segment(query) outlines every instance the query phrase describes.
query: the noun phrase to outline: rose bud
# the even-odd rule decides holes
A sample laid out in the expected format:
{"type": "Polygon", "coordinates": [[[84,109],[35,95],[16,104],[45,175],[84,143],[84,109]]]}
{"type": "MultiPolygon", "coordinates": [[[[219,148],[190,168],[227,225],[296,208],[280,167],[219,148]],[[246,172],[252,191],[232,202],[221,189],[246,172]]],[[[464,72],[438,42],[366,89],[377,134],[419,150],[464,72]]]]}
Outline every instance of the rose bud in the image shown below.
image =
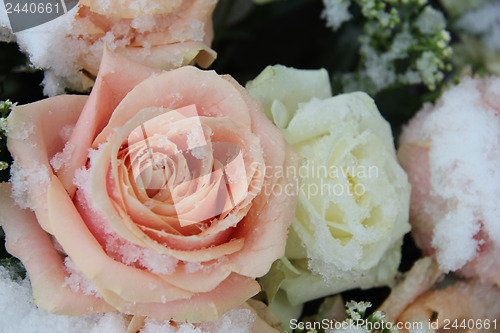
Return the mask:
{"type": "Polygon", "coordinates": [[[121,1],[113,0],[105,2],[92,0],[82,0],[76,7],[54,20],[39,26],[16,33],[17,40],[21,48],[29,54],[30,60],[36,68],[45,69],[44,92],[48,96],[64,93],[64,88],[80,91],[90,88],[97,74],[105,45],[115,52],[135,61],[151,67],[166,70],[196,63],[205,68],[209,66],[217,55],[210,47],[213,37],[212,14],[217,2],[216,0],[181,0],[169,1],[155,0],[151,1],[133,0],[121,1]]]}
{"type": "Polygon", "coordinates": [[[449,88],[435,104],[427,104],[409,123],[403,130],[400,140],[398,155],[400,162],[408,174],[412,187],[410,218],[413,236],[417,245],[425,255],[433,256],[443,272],[458,271],[462,275],[491,281],[500,286],[500,224],[498,220],[500,205],[500,173],[498,166],[500,159],[500,78],[491,77],[484,79],[463,78],[459,85],[449,88]]]}

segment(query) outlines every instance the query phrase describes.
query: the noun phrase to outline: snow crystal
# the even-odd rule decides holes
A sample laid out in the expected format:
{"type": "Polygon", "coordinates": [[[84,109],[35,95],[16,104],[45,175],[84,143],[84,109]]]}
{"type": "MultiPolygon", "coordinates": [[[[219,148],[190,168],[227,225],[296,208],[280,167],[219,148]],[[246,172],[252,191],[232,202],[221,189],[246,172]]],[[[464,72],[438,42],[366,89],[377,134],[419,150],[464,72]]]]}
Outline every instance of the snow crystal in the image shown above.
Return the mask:
{"type": "Polygon", "coordinates": [[[256,315],[249,310],[245,309],[235,309],[228,312],[217,321],[194,325],[186,323],[176,327],[172,327],[169,322],[159,322],[153,319],[146,319],[144,328],[141,331],[141,333],[252,333],[252,327],[256,319],[256,315]]]}
{"type": "Polygon", "coordinates": [[[181,41],[189,40],[196,41],[202,41],[205,35],[204,30],[204,23],[196,19],[189,22],[189,25],[176,25],[169,27],[169,31],[170,31],[172,38],[181,41]]]}
{"type": "MultiPolygon", "coordinates": [[[[474,257],[480,243],[474,237],[480,229],[482,223],[486,232],[495,243],[500,244],[500,226],[497,222],[500,211],[500,172],[498,165],[500,158],[500,131],[499,120],[491,106],[485,103],[481,95],[478,81],[467,78],[459,85],[445,92],[435,108],[423,122],[420,135],[423,141],[430,140],[429,163],[431,178],[433,200],[425,209],[438,222],[434,230],[432,245],[437,249],[437,259],[444,270],[456,270],[474,257]]],[[[500,77],[494,82],[490,81],[486,84],[500,84],[500,77]]]]}
{"type": "Polygon", "coordinates": [[[75,89],[81,89],[81,82],[78,70],[80,69],[76,62],[80,53],[88,48],[84,41],[79,40],[74,42],[69,46],[66,36],[70,30],[79,6],[76,6],[66,14],[44,24],[16,33],[17,40],[21,49],[29,54],[30,60],[35,67],[47,70],[45,74],[44,85],[44,92],[50,96],[63,93],[65,86],[75,89]]]}
{"type": "Polygon", "coordinates": [[[43,195],[47,190],[50,183],[50,178],[49,169],[44,165],[34,162],[31,167],[23,167],[15,158],[10,169],[11,176],[10,181],[12,184],[12,196],[18,206],[24,209],[28,208],[33,209],[34,207],[33,198],[43,195]]]}
{"type": "Polygon", "coordinates": [[[157,23],[155,19],[155,16],[140,16],[135,18],[134,18],[131,23],[131,27],[135,29],[139,32],[142,33],[148,31],[152,31],[154,27],[157,23]]]}
{"type": "MultiPolygon", "coordinates": [[[[20,120],[22,121],[15,121],[16,125],[15,125],[7,120],[7,127],[5,132],[9,134],[9,138],[14,139],[19,141],[23,141],[29,138],[33,134],[35,130],[35,126],[32,122],[28,121],[20,120]]],[[[11,108],[11,114],[15,110],[16,106],[13,104],[11,108]]],[[[6,125],[4,123],[3,127],[6,125]]]]}
{"type": "Polygon", "coordinates": [[[217,332],[224,333],[251,333],[253,324],[257,316],[249,310],[245,309],[237,309],[229,312],[225,314],[222,318],[215,322],[208,322],[200,325],[204,332],[208,332],[213,333],[217,332]]]}
{"type": "Polygon", "coordinates": [[[190,151],[191,155],[196,158],[200,160],[202,160],[206,159],[210,157],[210,152],[208,144],[207,146],[203,146],[192,148],[190,151]]]}
{"type": "Polygon", "coordinates": [[[488,49],[492,51],[500,51],[500,2],[495,2],[486,5],[478,9],[474,10],[468,12],[459,19],[456,26],[470,34],[479,36],[488,49]]]}
{"type": "Polygon", "coordinates": [[[0,1],[0,42],[10,42],[15,40],[15,35],[11,33],[11,29],[10,24],[6,10],[4,5],[4,1],[0,1]]]}
{"type": "Polygon", "coordinates": [[[63,126],[59,133],[59,135],[64,142],[67,142],[69,139],[73,130],[74,126],[75,125],[65,125],[67,126],[63,126]]]}
{"type": "Polygon", "coordinates": [[[63,316],[55,315],[42,311],[33,303],[32,298],[33,297],[29,279],[19,280],[14,281],[10,279],[9,272],[4,268],[0,266],[0,310],[0,331],[5,333],[9,332],[24,333],[43,333],[47,332],[56,333],[65,333],[69,332],[82,333],[99,333],[103,332],[112,333],[121,333],[126,332],[127,324],[127,319],[123,315],[118,313],[92,314],[81,316],[63,316]]]}
{"type": "Polygon", "coordinates": [[[198,328],[191,324],[185,323],[187,324],[182,324],[178,327],[174,327],[168,322],[163,323],[147,318],[145,324],[144,328],[139,332],[144,333],[206,333],[199,328],[198,328]]]}
{"type": "Polygon", "coordinates": [[[84,195],[85,198],[88,199],[91,197],[91,174],[90,170],[86,169],[85,167],[81,167],[81,168],[76,170],[74,176],[73,180],[73,184],[80,190],[81,190],[84,195]]]}
{"type": "Polygon", "coordinates": [[[177,266],[178,262],[176,258],[167,255],[163,255],[149,249],[127,242],[124,244],[115,237],[115,241],[111,240],[112,238],[108,242],[106,248],[107,251],[115,253],[121,256],[121,261],[126,264],[130,265],[135,263],[139,263],[155,274],[161,274],[165,275],[172,274],[177,266]]]}
{"type": "Polygon", "coordinates": [[[10,27],[10,24],[6,9],[5,10],[5,5],[3,0],[1,1],[0,2],[0,9],[3,9],[1,10],[0,11],[0,26],[3,27],[10,27]]]}
{"type": "Polygon", "coordinates": [[[197,262],[186,262],[184,266],[187,273],[193,273],[202,270],[204,267],[201,263],[197,262]]]}
{"type": "Polygon", "coordinates": [[[102,295],[99,292],[95,286],[76,266],[72,259],[68,257],[66,257],[64,262],[66,269],[69,274],[65,279],[64,285],[67,285],[72,291],[77,292],[81,290],[85,295],[90,295],[95,296],[102,299],[102,295]]]}
{"type": "Polygon", "coordinates": [[[345,22],[351,19],[351,15],[348,9],[349,5],[350,5],[350,1],[342,0],[323,0],[325,8],[322,13],[320,18],[326,19],[327,23],[325,24],[329,27],[334,30],[336,30],[345,22]]]}
{"type": "Polygon", "coordinates": [[[51,158],[50,163],[55,171],[58,171],[63,165],[67,165],[71,160],[72,154],[74,150],[74,145],[67,143],[64,148],[62,152],[57,153],[51,158]]]}

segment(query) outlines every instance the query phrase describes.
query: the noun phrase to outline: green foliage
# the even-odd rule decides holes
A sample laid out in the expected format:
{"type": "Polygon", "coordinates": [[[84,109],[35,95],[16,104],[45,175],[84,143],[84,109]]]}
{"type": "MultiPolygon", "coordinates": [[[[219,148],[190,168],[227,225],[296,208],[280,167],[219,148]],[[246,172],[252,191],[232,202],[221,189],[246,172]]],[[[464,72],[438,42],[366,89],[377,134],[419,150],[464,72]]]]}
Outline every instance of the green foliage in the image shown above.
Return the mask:
{"type": "MultiPolygon", "coordinates": [[[[0,112],[1,116],[0,121],[0,153],[2,153],[1,159],[4,159],[3,155],[7,152],[6,145],[6,126],[7,128],[6,118],[12,110],[12,106],[16,106],[16,103],[13,104],[9,99],[5,101],[0,101],[0,112]]],[[[0,171],[7,169],[9,165],[6,161],[0,161],[0,171]]]]}
{"type": "MultiPolygon", "coordinates": [[[[362,90],[374,95],[383,89],[405,85],[424,84],[431,90],[435,90],[444,77],[446,72],[452,70],[450,61],[452,54],[452,49],[449,45],[451,39],[450,34],[446,29],[446,20],[441,12],[431,7],[426,0],[333,0],[329,3],[354,3],[358,6],[364,21],[363,32],[358,38],[359,46],[359,60],[357,68],[354,72],[344,73],[337,78],[341,83],[344,91],[362,90]]],[[[345,14],[342,18],[335,18],[334,5],[325,11],[324,15],[330,23],[336,21],[329,26],[335,27],[347,19],[345,14]]]]}
{"type": "Polygon", "coordinates": [[[2,118],[6,118],[9,114],[11,112],[13,104],[14,106],[18,103],[13,103],[9,100],[8,99],[5,101],[0,101],[0,110],[1,116],[2,118]]]}

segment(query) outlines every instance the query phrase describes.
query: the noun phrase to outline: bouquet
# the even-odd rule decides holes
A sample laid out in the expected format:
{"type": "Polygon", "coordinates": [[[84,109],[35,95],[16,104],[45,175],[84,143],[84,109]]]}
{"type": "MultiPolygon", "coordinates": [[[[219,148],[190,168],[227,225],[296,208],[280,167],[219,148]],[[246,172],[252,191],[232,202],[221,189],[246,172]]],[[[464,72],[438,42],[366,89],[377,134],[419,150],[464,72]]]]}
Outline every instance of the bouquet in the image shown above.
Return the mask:
{"type": "Polygon", "coordinates": [[[215,333],[220,332],[497,332],[500,321],[500,237],[499,209],[500,187],[500,70],[500,2],[492,0],[456,2],[444,0],[122,0],[38,1],[1,0],[0,5],[0,180],[0,222],[2,242],[0,265],[0,332],[118,332],[122,333],[175,332],[215,333]]]}

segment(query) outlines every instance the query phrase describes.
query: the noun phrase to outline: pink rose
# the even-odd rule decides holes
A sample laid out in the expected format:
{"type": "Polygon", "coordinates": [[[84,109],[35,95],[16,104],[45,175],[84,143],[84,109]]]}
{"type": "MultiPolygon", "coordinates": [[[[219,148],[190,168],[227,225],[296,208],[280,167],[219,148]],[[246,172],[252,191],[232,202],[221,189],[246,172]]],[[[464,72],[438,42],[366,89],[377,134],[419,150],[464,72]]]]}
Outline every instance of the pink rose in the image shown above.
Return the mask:
{"type": "Polygon", "coordinates": [[[460,84],[447,90],[435,105],[426,105],[403,130],[398,155],[400,162],[407,173],[412,186],[410,216],[413,238],[425,255],[433,255],[442,271],[459,271],[462,275],[470,277],[476,276],[483,280],[488,280],[500,285],[500,225],[499,221],[500,205],[500,172],[498,166],[500,159],[500,79],[492,77],[487,79],[464,78],[460,84]]]}
{"type": "Polygon", "coordinates": [[[452,277],[448,279],[439,269],[435,261],[429,257],[424,257],[415,262],[411,270],[405,273],[403,278],[392,288],[391,293],[378,310],[385,311],[387,321],[394,322],[400,332],[407,332],[411,328],[415,331],[434,332],[457,331],[470,332],[488,332],[497,331],[495,321],[500,319],[500,288],[487,281],[483,282],[478,279],[470,279],[459,281],[452,277]]]}
{"type": "Polygon", "coordinates": [[[158,72],[105,50],[98,78],[90,96],[63,95],[15,108],[8,119],[8,146],[15,160],[12,169],[12,185],[1,184],[0,222],[6,234],[8,251],[22,260],[31,279],[36,305],[53,313],[78,315],[92,312],[115,311],[167,320],[198,322],[215,320],[228,310],[240,305],[260,290],[255,278],[267,273],[272,263],[284,254],[287,229],[293,219],[296,197],[279,189],[296,185],[297,180],[284,173],[265,174],[266,169],[295,167],[297,159],[279,131],[265,116],[260,105],[232,78],[189,66],[166,72],[158,72]]]}
{"type": "Polygon", "coordinates": [[[48,23],[16,34],[17,40],[21,48],[29,54],[30,60],[35,67],[45,70],[44,93],[50,96],[64,93],[64,88],[81,91],[91,87],[97,74],[105,45],[111,50],[132,60],[154,68],[168,70],[195,63],[206,69],[216,58],[216,52],[210,48],[213,37],[212,15],[218,0],[151,0],[145,1],[129,0],[121,1],[113,0],[107,1],[81,0],[77,6],[61,17],[48,23]]]}
{"type": "MultiPolygon", "coordinates": [[[[497,286],[481,282],[475,279],[471,279],[466,281],[461,281],[454,284],[443,289],[428,291],[420,296],[409,306],[405,310],[396,321],[407,324],[400,327],[415,327],[419,324],[426,329],[431,328],[436,332],[454,331],[458,332],[462,331],[460,328],[467,328],[462,332],[492,332],[497,331],[500,317],[500,290],[497,286]]],[[[402,332],[408,332],[405,328],[402,332]]]]}
{"type": "Polygon", "coordinates": [[[185,0],[163,1],[149,1],[141,5],[136,1],[128,0],[124,3],[120,1],[111,1],[105,6],[102,1],[88,0],[81,0],[79,9],[67,38],[75,40],[86,45],[79,54],[78,61],[84,69],[93,75],[97,75],[104,42],[112,50],[129,58],[155,68],[164,69],[170,69],[189,64],[195,61],[204,68],[208,67],[215,59],[216,53],[209,48],[213,38],[212,13],[217,3],[217,0],[185,0]]]}

